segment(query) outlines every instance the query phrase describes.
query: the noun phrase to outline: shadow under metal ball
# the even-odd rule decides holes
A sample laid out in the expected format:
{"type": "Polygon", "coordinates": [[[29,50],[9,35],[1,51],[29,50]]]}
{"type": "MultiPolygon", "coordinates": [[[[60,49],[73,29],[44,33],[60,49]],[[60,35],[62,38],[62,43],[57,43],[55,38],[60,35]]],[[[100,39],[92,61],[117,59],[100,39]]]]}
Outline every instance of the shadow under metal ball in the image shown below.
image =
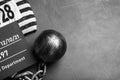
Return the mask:
{"type": "Polygon", "coordinates": [[[62,34],[54,30],[46,30],[42,32],[38,37],[35,42],[34,47],[34,54],[38,60],[41,60],[45,62],[46,63],[54,62],[60,59],[65,53],[67,48],[67,44],[65,39],[62,34]]]}

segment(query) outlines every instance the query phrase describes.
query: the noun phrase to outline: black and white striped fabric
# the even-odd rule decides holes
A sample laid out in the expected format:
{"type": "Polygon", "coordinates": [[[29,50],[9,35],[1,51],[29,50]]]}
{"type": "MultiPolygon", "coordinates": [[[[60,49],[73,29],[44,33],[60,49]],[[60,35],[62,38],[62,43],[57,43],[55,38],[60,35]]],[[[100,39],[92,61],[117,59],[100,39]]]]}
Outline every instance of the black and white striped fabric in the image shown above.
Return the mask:
{"type": "Polygon", "coordinates": [[[22,18],[17,21],[19,26],[22,31],[23,34],[26,34],[34,31],[37,30],[37,24],[36,19],[30,5],[28,1],[26,0],[14,0],[16,3],[21,13],[22,17],[22,18]]]}

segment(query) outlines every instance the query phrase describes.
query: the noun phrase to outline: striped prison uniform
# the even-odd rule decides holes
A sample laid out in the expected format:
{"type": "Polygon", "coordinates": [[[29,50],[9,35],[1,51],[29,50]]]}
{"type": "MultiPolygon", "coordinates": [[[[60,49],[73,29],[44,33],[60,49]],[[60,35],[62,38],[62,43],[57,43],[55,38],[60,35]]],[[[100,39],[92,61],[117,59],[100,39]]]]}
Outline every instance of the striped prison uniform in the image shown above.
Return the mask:
{"type": "MultiPolygon", "coordinates": [[[[25,35],[26,34],[34,31],[37,30],[37,24],[36,19],[30,5],[28,1],[26,0],[12,0],[15,1],[16,5],[17,5],[20,12],[22,16],[22,18],[17,21],[19,26],[22,31],[23,34],[25,35]]],[[[12,1],[10,0],[0,0],[0,5],[4,4],[9,1],[12,1]]]]}
{"type": "Polygon", "coordinates": [[[37,30],[37,24],[36,17],[35,17],[30,5],[28,1],[26,0],[13,0],[15,1],[17,5],[19,10],[20,10],[22,17],[22,18],[17,21],[20,28],[21,29],[23,34],[26,34],[37,30]]]}

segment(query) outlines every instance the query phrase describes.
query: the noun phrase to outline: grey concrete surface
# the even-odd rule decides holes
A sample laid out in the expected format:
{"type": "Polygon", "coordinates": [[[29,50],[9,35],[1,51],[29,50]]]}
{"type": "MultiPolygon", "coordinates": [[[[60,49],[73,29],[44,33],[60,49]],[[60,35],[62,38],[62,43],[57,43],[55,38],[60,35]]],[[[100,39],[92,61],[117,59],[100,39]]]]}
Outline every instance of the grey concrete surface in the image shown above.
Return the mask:
{"type": "Polygon", "coordinates": [[[62,33],[65,37],[67,41],[68,46],[67,51],[64,57],[56,63],[49,67],[47,71],[47,75],[45,79],[46,80],[120,80],[120,0],[29,0],[34,12],[37,19],[38,25],[38,30],[34,35],[33,33],[32,39],[29,35],[28,39],[30,40],[31,38],[31,42],[34,42],[34,39],[38,36],[41,31],[48,29],[53,29],[58,31],[62,33]]]}

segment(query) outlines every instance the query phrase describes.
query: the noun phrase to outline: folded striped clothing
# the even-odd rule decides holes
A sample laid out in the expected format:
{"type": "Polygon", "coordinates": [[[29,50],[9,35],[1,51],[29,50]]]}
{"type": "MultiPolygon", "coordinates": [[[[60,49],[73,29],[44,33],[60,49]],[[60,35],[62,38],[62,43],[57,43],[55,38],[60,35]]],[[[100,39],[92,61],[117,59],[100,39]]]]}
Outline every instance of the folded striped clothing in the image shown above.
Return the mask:
{"type": "Polygon", "coordinates": [[[26,34],[37,30],[37,21],[32,9],[28,1],[26,0],[13,0],[15,1],[22,16],[22,18],[17,21],[19,26],[22,31],[23,34],[25,35],[26,34]]]}

